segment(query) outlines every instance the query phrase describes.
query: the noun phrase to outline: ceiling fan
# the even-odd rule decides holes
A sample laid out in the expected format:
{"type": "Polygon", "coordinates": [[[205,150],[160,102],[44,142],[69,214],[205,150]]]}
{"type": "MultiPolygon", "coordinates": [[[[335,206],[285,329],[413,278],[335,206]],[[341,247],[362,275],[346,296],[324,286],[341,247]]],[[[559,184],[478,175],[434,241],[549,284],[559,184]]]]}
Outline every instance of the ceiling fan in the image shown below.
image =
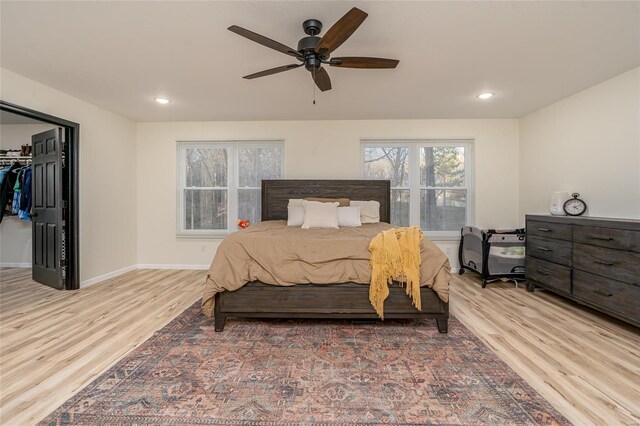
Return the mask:
{"type": "Polygon", "coordinates": [[[322,37],[318,36],[322,28],[322,23],[316,19],[311,19],[304,21],[303,26],[304,32],[309,35],[300,39],[295,49],[243,28],[235,25],[227,28],[231,31],[248,39],[295,58],[301,63],[286,65],[254,73],[243,77],[247,80],[266,76],[294,69],[304,65],[306,70],[310,71],[313,79],[318,88],[323,92],[331,89],[331,81],[327,71],[321,66],[324,64],[335,67],[350,68],[381,69],[395,68],[399,62],[399,60],[368,57],[330,57],[331,53],[347,40],[363,22],[368,15],[360,9],[354,7],[333,25],[322,37]]]}

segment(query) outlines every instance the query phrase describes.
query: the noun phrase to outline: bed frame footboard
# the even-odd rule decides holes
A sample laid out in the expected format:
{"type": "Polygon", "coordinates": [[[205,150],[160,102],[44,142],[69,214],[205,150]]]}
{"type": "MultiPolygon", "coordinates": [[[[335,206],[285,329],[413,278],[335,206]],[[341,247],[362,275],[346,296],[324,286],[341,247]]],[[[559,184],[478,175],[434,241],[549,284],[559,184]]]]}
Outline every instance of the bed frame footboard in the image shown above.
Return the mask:
{"type": "MultiPolygon", "coordinates": [[[[228,291],[216,294],[214,315],[215,331],[222,332],[228,317],[249,318],[314,319],[379,319],[369,301],[369,286],[355,283],[333,284],[328,285],[302,284],[289,287],[269,285],[258,282],[252,282],[235,291],[228,291]]],[[[418,311],[412,304],[404,289],[396,285],[391,285],[389,296],[385,302],[385,319],[435,319],[440,333],[448,333],[449,306],[439,298],[433,290],[427,287],[421,287],[422,310],[418,311]]]]}

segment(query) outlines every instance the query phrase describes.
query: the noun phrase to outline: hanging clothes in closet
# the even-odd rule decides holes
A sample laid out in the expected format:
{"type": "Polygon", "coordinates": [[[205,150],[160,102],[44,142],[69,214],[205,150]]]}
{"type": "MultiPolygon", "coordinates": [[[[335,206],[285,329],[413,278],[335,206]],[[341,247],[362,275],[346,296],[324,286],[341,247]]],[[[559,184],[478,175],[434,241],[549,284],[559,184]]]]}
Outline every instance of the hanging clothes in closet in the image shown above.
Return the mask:
{"type": "Polygon", "coordinates": [[[16,215],[22,220],[31,221],[31,217],[30,213],[31,207],[31,174],[32,176],[31,166],[22,166],[20,162],[16,161],[7,167],[0,169],[0,224],[5,215],[16,215]]]}
{"type": "Polygon", "coordinates": [[[0,187],[0,223],[4,217],[6,213],[11,213],[11,209],[7,210],[7,204],[13,201],[13,188],[15,184],[17,178],[17,174],[12,172],[22,167],[20,163],[16,161],[10,167],[2,169],[2,181],[0,187]]]}
{"type": "Polygon", "coordinates": [[[17,176],[15,184],[13,188],[13,199],[11,207],[11,213],[17,216],[20,209],[20,204],[21,180],[23,173],[24,169],[22,167],[14,171],[17,172],[17,176]]]}
{"type": "Polygon", "coordinates": [[[20,189],[20,200],[18,213],[19,219],[27,221],[31,221],[31,203],[32,199],[31,195],[32,186],[31,188],[32,172],[31,166],[27,166],[23,171],[22,176],[22,185],[20,189]]]}

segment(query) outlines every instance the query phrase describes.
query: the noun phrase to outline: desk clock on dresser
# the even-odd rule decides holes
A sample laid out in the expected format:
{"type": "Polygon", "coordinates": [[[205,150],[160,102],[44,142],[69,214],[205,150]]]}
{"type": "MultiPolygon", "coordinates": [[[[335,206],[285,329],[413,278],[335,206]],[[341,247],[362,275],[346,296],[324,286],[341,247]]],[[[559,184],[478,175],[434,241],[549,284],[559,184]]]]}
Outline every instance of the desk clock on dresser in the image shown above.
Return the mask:
{"type": "Polygon", "coordinates": [[[634,325],[640,327],[640,221],[635,220],[537,215],[526,215],[526,248],[525,271],[528,291],[533,291],[536,286],[542,287],[563,296],[634,325]]]}

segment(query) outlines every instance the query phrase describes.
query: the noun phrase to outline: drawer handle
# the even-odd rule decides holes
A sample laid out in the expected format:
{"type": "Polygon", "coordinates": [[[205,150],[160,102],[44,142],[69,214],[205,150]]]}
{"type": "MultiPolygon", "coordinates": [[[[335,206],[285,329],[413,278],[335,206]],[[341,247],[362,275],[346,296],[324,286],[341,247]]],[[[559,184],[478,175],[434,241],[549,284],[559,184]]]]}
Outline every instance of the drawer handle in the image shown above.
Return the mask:
{"type": "Polygon", "coordinates": [[[608,266],[613,266],[614,264],[614,262],[603,261],[599,260],[594,260],[595,263],[608,266]]]}
{"type": "Polygon", "coordinates": [[[547,228],[542,228],[538,227],[537,229],[540,231],[545,232],[551,232],[551,230],[547,228]]]}
{"type": "Polygon", "coordinates": [[[593,292],[603,296],[610,297],[614,296],[613,295],[612,293],[606,293],[598,289],[594,289],[593,292]]]}
{"type": "Polygon", "coordinates": [[[546,247],[540,246],[538,247],[537,248],[537,249],[545,252],[550,252],[553,250],[546,247]]]}
{"type": "Polygon", "coordinates": [[[537,273],[538,272],[544,275],[549,276],[550,274],[550,273],[546,271],[541,269],[537,269],[537,273]]]}
{"type": "Polygon", "coordinates": [[[590,238],[603,241],[611,241],[614,239],[611,237],[604,237],[595,235],[591,235],[590,238]]]}

